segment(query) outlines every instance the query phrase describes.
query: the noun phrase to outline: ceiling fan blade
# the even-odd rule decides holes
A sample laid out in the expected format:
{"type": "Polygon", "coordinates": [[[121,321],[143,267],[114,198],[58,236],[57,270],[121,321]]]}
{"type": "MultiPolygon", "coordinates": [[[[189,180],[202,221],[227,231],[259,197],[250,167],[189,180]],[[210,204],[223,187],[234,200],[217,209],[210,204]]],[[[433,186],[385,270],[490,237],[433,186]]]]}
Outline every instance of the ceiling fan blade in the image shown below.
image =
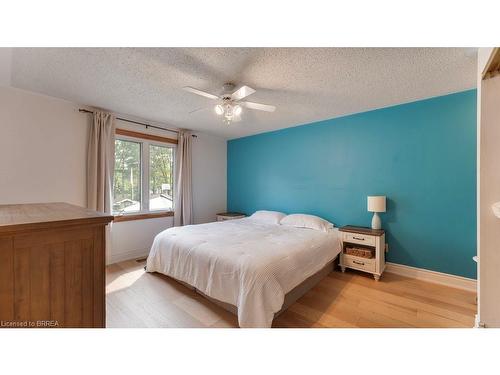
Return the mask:
{"type": "Polygon", "coordinates": [[[232,99],[236,101],[240,100],[256,92],[257,91],[252,88],[244,85],[233,93],[232,95],[231,93],[231,99],[232,99]]]}
{"type": "Polygon", "coordinates": [[[200,107],[202,108],[198,108],[193,110],[187,113],[191,114],[201,111],[209,109],[206,107],[200,107]]]}
{"type": "Polygon", "coordinates": [[[259,103],[251,102],[240,102],[239,104],[247,108],[259,110],[269,112],[274,112],[276,109],[276,107],[272,105],[268,105],[259,103]]]}
{"type": "Polygon", "coordinates": [[[187,87],[183,87],[184,90],[201,96],[207,97],[207,98],[216,100],[219,99],[219,96],[203,91],[189,86],[185,86],[187,87]]]}

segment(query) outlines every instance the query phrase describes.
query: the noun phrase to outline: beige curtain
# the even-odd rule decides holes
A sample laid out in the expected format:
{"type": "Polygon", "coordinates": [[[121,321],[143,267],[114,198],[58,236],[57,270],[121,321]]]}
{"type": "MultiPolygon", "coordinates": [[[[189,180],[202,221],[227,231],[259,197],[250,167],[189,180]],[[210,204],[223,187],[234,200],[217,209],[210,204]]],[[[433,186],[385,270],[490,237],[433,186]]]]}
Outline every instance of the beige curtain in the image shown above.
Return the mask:
{"type": "Polygon", "coordinates": [[[114,116],[108,113],[96,111],[93,115],[93,121],[91,125],[88,143],[87,166],[87,207],[99,211],[108,213],[112,213],[112,190],[114,167],[115,122],[114,116]]]}
{"type": "Polygon", "coordinates": [[[192,134],[187,131],[179,131],[178,144],[176,149],[175,172],[175,177],[174,182],[175,186],[174,193],[174,225],[177,226],[192,224],[193,217],[192,208],[192,160],[191,156],[192,150],[192,134]]]}

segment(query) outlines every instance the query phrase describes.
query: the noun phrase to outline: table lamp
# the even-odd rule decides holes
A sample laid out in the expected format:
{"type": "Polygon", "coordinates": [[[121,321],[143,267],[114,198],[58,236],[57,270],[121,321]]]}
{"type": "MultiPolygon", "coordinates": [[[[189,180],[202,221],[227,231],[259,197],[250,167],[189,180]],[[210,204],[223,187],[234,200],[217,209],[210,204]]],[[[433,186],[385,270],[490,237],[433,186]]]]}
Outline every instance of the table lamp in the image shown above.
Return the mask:
{"type": "Polygon", "coordinates": [[[377,212],[386,212],[386,196],[367,196],[367,208],[369,212],[374,212],[371,225],[372,229],[381,229],[381,220],[377,212]]]}

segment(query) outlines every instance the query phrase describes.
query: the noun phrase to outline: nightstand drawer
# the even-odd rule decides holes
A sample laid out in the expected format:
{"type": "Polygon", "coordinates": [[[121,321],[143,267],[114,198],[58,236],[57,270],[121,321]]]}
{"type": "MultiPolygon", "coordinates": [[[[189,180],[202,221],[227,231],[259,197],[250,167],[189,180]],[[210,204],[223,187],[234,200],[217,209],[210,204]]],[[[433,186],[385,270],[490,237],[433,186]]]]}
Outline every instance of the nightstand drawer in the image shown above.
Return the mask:
{"type": "Polygon", "coordinates": [[[373,236],[371,236],[363,234],[353,233],[343,232],[343,241],[371,246],[375,246],[376,244],[376,238],[373,236]]]}
{"type": "Polygon", "coordinates": [[[349,255],[343,254],[343,264],[344,266],[352,268],[369,272],[375,272],[376,268],[376,266],[375,259],[370,259],[358,257],[351,256],[349,255]]]}

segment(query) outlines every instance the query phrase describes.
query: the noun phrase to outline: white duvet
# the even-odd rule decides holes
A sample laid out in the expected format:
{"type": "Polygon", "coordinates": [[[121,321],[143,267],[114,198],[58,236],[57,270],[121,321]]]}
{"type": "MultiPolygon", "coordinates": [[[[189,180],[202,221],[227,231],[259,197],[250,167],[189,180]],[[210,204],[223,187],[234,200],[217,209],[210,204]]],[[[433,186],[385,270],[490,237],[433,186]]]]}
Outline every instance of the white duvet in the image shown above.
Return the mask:
{"type": "Polygon", "coordinates": [[[189,284],[212,298],[237,306],[239,327],[271,327],[274,314],[280,310],[284,301],[285,294],[322,268],[336,257],[340,251],[339,233],[335,228],[325,232],[316,230],[272,224],[265,224],[246,218],[237,220],[170,228],[162,232],[156,236],[147,260],[147,271],[161,273],[189,284]]]}

